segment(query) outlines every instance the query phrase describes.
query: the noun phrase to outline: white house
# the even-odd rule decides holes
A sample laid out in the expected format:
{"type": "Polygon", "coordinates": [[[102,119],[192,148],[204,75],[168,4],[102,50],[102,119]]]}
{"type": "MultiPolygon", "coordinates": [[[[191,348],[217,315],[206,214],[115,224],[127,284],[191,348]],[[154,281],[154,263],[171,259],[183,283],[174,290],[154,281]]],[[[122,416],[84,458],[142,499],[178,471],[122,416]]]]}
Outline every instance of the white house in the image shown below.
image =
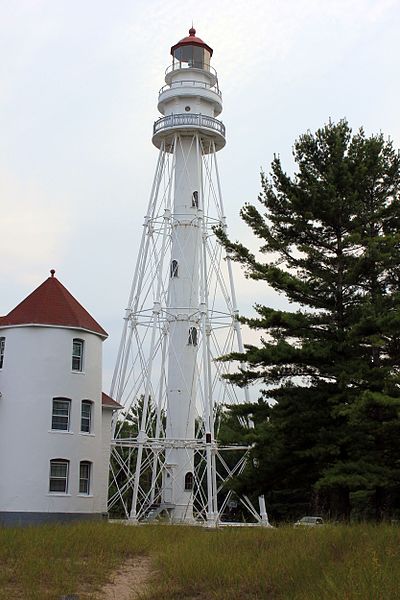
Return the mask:
{"type": "Polygon", "coordinates": [[[25,523],[100,517],[106,512],[112,412],[121,407],[102,391],[102,343],[108,335],[105,331],[59,281],[51,270],[51,276],[7,315],[0,318],[0,524],[25,523]]]}

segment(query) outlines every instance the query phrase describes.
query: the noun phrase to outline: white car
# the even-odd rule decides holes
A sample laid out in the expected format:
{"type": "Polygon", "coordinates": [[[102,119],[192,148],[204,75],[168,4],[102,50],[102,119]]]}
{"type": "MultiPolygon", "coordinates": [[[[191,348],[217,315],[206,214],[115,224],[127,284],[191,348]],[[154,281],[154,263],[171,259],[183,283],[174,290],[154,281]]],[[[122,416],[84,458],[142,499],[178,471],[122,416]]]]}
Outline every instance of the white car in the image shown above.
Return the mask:
{"type": "Polygon", "coordinates": [[[303,527],[301,526],[310,527],[314,527],[319,526],[324,524],[323,521],[322,517],[314,516],[305,516],[295,522],[294,527],[303,527]]]}

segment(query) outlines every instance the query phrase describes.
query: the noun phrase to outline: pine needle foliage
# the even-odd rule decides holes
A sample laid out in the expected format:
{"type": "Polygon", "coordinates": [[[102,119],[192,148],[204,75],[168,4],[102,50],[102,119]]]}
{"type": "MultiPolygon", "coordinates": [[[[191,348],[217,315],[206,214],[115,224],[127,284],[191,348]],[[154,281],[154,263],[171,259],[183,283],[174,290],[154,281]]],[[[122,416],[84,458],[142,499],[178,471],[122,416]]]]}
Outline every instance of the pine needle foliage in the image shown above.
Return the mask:
{"type": "Polygon", "coordinates": [[[256,424],[253,438],[258,469],[250,466],[241,483],[247,492],[266,493],[271,507],[281,519],[311,509],[344,518],[381,518],[395,515],[400,499],[400,387],[400,158],[392,143],[379,134],[367,137],[362,128],[354,135],[346,119],[336,123],[330,122],[315,133],[307,132],[295,142],[293,154],[298,169],[292,177],[285,172],[279,157],[274,156],[270,175],[261,174],[261,191],[258,205],[246,204],[240,214],[259,242],[258,252],[254,253],[242,243],[231,241],[222,229],[217,233],[233,260],[241,263],[248,278],[263,281],[293,303],[293,311],[276,310],[259,303],[255,305],[256,317],[241,317],[242,322],[261,333],[260,345],[247,345],[244,354],[236,353],[229,356],[244,364],[230,379],[242,386],[257,381],[266,385],[258,406],[247,407],[256,424]],[[264,404],[270,404],[267,419],[264,404]]]}

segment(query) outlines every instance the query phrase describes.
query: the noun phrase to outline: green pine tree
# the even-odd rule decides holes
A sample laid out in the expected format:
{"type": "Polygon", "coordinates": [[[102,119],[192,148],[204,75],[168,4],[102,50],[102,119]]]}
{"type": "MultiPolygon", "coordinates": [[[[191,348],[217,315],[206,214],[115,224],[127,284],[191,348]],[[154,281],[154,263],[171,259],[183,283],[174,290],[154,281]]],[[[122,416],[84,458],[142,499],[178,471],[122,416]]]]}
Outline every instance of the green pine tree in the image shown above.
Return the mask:
{"type": "Polygon", "coordinates": [[[241,318],[250,328],[262,332],[260,345],[246,346],[245,353],[230,356],[248,365],[230,377],[241,386],[258,380],[267,385],[263,392],[267,403],[272,399],[267,418],[255,418],[255,450],[257,470],[251,465],[239,485],[248,491],[264,492],[277,516],[285,518],[307,510],[322,511],[336,517],[373,517],[379,519],[394,513],[399,500],[400,472],[400,395],[399,391],[400,339],[400,159],[391,142],[378,135],[367,137],[362,129],[353,136],[347,121],[343,120],[336,124],[330,123],[315,133],[305,133],[295,144],[293,151],[298,171],[292,177],[285,173],[278,157],[273,159],[270,178],[262,173],[261,209],[247,203],[241,211],[242,217],[262,243],[256,256],[242,243],[230,241],[222,230],[217,233],[233,259],[242,263],[247,277],[264,281],[294,304],[294,311],[274,310],[259,303],[255,305],[256,318],[241,318]]]}

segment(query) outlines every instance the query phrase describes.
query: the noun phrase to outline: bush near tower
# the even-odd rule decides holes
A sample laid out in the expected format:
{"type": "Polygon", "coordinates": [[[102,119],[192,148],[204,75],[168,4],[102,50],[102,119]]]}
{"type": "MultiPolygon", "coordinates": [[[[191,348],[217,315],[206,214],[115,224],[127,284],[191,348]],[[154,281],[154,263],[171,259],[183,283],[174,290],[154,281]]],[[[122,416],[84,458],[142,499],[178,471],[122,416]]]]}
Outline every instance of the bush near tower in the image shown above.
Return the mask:
{"type": "Polygon", "coordinates": [[[242,322],[262,334],[259,346],[247,345],[245,353],[230,355],[238,361],[245,361],[246,367],[229,378],[240,385],[262,381],[263,391],[257,405],[239,407],[236,412],[253,415],[255,429],[246,438],[255,443],[254,460],[236,486],[248,493],[265,493],[271,519],[286,519],[309,513],[343,519],[399,517],[400,497],[400,385],[400,159],[392,144],[380,134],[367,137],[362,129],[353,134],[346,120],[335,123],[330,122],[314,134],[309,132],[299,137],[292,149],[298,170],[292,177],[286,174],[278,156],[273,159],[270,177],[262,173],[258,207],[246,203],[240,214],[262,245],[255,255],[244,244],[230,241],[220,230],[219,237],[234,260],[242,264],[247,277],[265,282],[293,303],[293,311],[271,309],[260,302],[255,305],[256,317],[241,317],[242,322]]]}

